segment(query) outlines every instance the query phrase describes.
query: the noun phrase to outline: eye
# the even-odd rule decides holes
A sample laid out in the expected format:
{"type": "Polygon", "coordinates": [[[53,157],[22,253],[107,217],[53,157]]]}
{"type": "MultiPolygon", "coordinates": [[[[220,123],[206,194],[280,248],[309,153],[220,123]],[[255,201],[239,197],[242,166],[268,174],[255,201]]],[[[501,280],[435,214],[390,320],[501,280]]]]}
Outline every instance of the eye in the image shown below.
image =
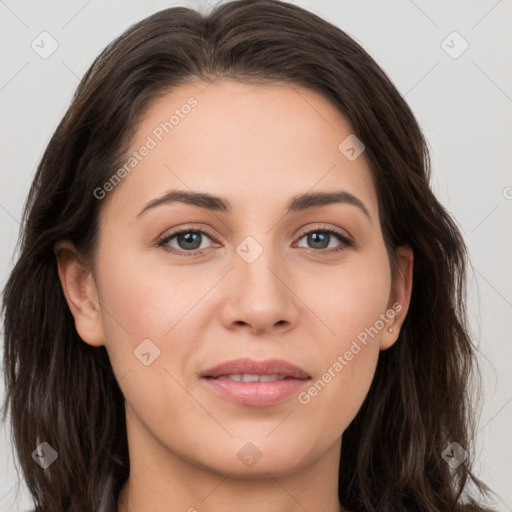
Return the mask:
{"type": "Polygon", "coordinates": [[[348,247],[353,247],[353,242],[345,235],[332,228],[324,228],[320,229],[316,228],[305,232],[300,236],[299,241],[306,236],[307,243],[314,245],[312,251],[316,252],[320,249],[322,252],[333,253],[346,249],[348,247]],[[323,250],[329,248],[329,244],[333,241],[333,238],[337,238],[341,243],[340,247],[331,248],[328,250],[323,250]]]}
{"type": "Polygon", "coordinates": [[[179,255],[190,256],[199,255],[208,247],[204,247],[203,242],[205,237],[211,239],[214,237],[203,229],[187,228],[172,233],[159,240],[157,245],[166,251],[171,253],[175,253],[179,255]],[[172,244],[173,240],[178,247],[172,244]]]}
{"type": "MultiPolygon", "coordinates": [[[[193,256],[202,255],[204,250],[210,248],[204,246],[205,238],[215,240],[212,234],[205,230],[191,227],[188,227],[166,235],[156,244],[167,252],[185,256],[193,256]]],[[[332,228],[325,227],[310,230],[302,233],[299,238],[299,241],[306,237],[307,242],[314,246],[308,250],[314,252],[334,253],[354,246],[352,240],[342,233],[332,228]],[[328,247],[335,238],[340,242],[338,247],[330,248],[328,247]]]]}

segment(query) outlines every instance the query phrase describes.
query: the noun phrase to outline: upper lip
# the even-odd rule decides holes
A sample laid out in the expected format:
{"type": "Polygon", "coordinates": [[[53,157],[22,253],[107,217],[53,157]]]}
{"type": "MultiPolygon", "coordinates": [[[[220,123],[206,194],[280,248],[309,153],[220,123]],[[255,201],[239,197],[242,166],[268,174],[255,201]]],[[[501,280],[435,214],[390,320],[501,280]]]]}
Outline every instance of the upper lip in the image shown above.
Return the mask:
{"type": "Polygon", "coordinates": [[[276,374],[299,379],[307,379],[311,377],[303,370],[297,366],[283,360],[277,359],[270,359],[259,361],[247,358],[242,358],[224,362],[208,369],[204,371],[199,375],[202,377],[218,377],[226,375],[242,374],[265,375],[272,375],[276,374]]]}

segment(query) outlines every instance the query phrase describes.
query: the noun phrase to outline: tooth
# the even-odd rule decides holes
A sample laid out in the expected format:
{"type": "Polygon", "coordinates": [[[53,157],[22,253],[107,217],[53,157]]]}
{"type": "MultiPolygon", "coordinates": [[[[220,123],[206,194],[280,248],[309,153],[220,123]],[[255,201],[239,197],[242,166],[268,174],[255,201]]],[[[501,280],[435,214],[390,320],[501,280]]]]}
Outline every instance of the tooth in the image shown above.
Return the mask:
{"type": "Polygon", "coordinates": [[[231,375],[227,375],[219,377],[217,378],[224,380],[242,381],[242,375],[240,374],[235,374],[231,375]]]}
{"type": "Polygon", "coordinates": [[[258,375],[244,374],[242,376],[242,381],[245,382],[257,382],[259,381],[259,377],[258,375]]]}
{"type": "Polygon", "coordinates": [[[281,380],[285,379],[285,376],[275,375],[263,375],[259,376],[259,381],[262,382],[268,382],[272,381],[281,380]]]}
{"type": "Polygon", "coordinates": [[[282,375],[277,374],[271,375],[265,375],[243,374],[234,374],[230,375],[226,375],[218,377],[218,379],[225,380],[229,380],[241,382],[270,382],[279,380],[283,380],[287,377],[282,375]]]}

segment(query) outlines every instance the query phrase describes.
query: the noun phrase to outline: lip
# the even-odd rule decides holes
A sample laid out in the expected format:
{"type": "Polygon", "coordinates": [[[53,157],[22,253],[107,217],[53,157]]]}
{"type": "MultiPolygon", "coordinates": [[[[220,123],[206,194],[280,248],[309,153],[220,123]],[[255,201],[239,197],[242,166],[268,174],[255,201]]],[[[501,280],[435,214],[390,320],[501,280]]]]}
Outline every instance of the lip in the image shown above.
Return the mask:
{"type": "Polygon", "coordinates": [[[226,399],[239,404],[253,406],[269,406],[280,402],[301,390],[310,381],[311,376],[299,367],[280,359],[271,359],[260,361],[246,358],[223,362],[199,374],[206,387],[218,395],[226,399]],[[287,378],[270,382],[243,382],[220,379],[216,377],[233,374],[244,374],[267,375],[279,374],[287,378]]]}
{"type": "Polygon", "coordinates": [[[199,375],[202,377],[217,377],[225,375],[240,374],[270,375],[277,374],[296,379],[307,379],[311,376],[301,368],[286,361],[278,359],[269,359],[261,361],[257,361],[249,358],[242,358],[224,362],[208,369],[204,371],[199,375]]]}

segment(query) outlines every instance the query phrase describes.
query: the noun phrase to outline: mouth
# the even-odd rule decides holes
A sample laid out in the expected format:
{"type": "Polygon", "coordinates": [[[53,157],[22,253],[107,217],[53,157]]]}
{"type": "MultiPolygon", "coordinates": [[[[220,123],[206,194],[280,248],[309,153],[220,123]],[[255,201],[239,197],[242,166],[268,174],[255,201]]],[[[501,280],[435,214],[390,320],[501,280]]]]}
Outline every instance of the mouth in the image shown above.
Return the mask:
{"type": "Polygon", "coordinates": [[[262,374],[263,375],[247,374],[230,374],[228,375],[224,375],[217,377],[206,377],[209,378],[213,378],[221,380],[229,380],[239,382],[271,382],[293,378],[288,376],[276,374],[272,375],[262,374]]]}
{"type": "Polygon", "coordinates": [[[311,380],[311,376],[302,369],[297,366],[282,360],[273,359],[258,362],[250,359],[238,359],[232,361],[228,361],[202,372],[200,376],[205,385],[219,397],[242,405],[255,406],[268,406],[276,404],[297,393],[311,380]]]}
{"type": "Polygon", "coordinates": [[[266,377],[264,376],[275,377],[271,380],[276,380],[281,377],[284,378],[307,379],[311,377],[305,370],[289,362],[279,359],[270,359],[259,361],[248,358],[242,358],[233,360],[226,361],[204,371],[199,375],[202,377],[209,377],[213,378],[239,376],[251,376],[266,377]]]}

